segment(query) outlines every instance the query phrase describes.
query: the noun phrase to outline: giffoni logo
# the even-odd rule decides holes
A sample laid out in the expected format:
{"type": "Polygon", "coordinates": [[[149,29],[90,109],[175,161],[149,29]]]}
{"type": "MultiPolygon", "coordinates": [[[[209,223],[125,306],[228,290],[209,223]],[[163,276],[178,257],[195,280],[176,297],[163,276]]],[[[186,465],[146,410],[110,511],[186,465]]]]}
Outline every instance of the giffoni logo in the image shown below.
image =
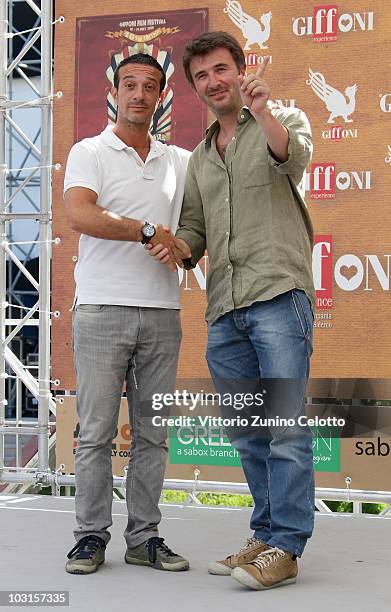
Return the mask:
{"type": "Polygon", "coordinates": [[[310,191],[311,199],[334,199],[337,190],[341,191],[352,190],[370,190],[372,187],[372,171],[368,170],[355,171],[337,170],[336,162],[322,163],[313,162],[310,171],[305,174],[305,185],[306,191],[310,191]]]}
{"type": "Polygon", "coordinates": [[[391,254],[367,254],[359,255],[352,253],[342,254],[334,263],[333,252],[333,243],[332,234],[315,236],[312,259],[312,268],[318,308],[331,308],[333,304],[333,283],[340,289],[347,292],[359,290],[370,292],[379,287],[384,291],[390,291],[390,264],[391,254]]]}
{"type": "Polygon", "coordinates": [[[295,35],[299,37],[306,36],[312,36],[313,42],[321,43],[336,42],[339,33],[370,31],[374,30],[374,15],[373,11],[363,12],[345,13],[339,14],[339,9],[338,5],[318,5],[314,7],[314,11],[312,16],[302,16],[292,18],[292,30],[295,35]]]}

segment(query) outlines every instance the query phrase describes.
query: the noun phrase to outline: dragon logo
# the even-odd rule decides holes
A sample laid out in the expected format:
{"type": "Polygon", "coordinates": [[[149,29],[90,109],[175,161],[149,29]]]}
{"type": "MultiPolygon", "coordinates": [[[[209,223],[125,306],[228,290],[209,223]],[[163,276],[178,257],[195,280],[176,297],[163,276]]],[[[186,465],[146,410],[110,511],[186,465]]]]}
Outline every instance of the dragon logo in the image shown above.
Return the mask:
{"type": "Polygon", "coordinates": [[[327,123],[332,124],[337,117],[342,117],[346,123],[354,121],[348,117],[355,111],[355,96],[357,89],[357,85],[355,84],[346,88],[344,94],[326,83],[325,77],[320,72],[313,72],[309,67],[309,79],[305,83],[310,86],[314,92],[325,104],[327,109],[330,113],[327,123]]]}
{"type": "Polygon", "coordinates": [[[223,11],[228,15],[231,20],[242,32],[243,36],[246,40],[245,51],[250,49],[252,45],[257,44],[261,49],[265,49],[269,48],[263,43],[267,42],[270,36],[270,23],[272,15],[271,12],[261,15],[260,21],[244,12],[240,3],[236,0],[226,0],[226,5],[223,11]]]}

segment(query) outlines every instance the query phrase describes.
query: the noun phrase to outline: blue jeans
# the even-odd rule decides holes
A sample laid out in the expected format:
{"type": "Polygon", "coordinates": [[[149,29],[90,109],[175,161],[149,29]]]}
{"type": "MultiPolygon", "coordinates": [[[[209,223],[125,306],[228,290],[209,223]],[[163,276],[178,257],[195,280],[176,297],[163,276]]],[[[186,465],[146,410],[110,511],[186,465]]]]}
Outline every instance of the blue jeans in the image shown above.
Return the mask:
{"type": "Polygon", "coordinates": [[[298,424],[297,419],[304,414],[304,394],[309,372],[309,364],[312,348],[313,316],[309,300],[303,291],[294,289],[268,301],[257,302],[250,306],[232,311],[224,315],[208,328],[207,361],[217,392],[222,394],[248,391],[253,394],[264,391],[262,412],[254,404],[240,413],[232,407],[222,407],[223,416],[251,416],[255,414],[268,419],[277,417],[293,419],[295,424],[290,426],[281,425],[275,420],[275,426],[226,430],[233,445],[240,454],[242,465],[254,502],[254,509],[250,524],[255,536],[271,546],[276,546],[300,557],[307,540],[312,535],[314,518],[314,486],[312,436],[309,428],[298,424]]]}

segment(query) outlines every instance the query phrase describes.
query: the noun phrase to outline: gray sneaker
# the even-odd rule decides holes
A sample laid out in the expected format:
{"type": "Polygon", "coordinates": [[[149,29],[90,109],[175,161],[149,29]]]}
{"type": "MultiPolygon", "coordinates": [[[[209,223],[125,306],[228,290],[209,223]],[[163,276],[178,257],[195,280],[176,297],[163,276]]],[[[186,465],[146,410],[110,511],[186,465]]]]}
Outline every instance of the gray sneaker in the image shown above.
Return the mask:
{"type": "Polygon", "coordinates": [[[68,559],[65,568],[68,573],[75,574],[89,574],[95,572],[98,568],[105,560],[105,551],[106,545],[103,539],[94,535],[89,535],[80,539],[71,551],[67,555],[68,559]]]}
{"type": "Polygon", "coordinates": [[[127,548],[125,555],[125,562],[129,564],[142,565],[152,567],[159,570],[176,571],[189,570],[189,563],[186,559],[170,550],[164,543],[164,538],[152,537],[145,542],[133,548],[127,548]]]}

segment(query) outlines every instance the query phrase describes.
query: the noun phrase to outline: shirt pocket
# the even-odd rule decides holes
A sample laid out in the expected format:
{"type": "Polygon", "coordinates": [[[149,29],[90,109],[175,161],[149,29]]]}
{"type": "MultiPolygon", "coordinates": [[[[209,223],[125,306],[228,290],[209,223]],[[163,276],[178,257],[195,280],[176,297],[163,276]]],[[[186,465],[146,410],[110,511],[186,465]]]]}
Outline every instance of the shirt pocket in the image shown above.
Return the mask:
{"type": "Polygon", "coordinates": [[[254,159],[250,159],[243,171],[243,186],[247,188],[265,186],[274,183],[276,180],[276,175],[274,169],[265,161],[261,161],[254,159]]]}

